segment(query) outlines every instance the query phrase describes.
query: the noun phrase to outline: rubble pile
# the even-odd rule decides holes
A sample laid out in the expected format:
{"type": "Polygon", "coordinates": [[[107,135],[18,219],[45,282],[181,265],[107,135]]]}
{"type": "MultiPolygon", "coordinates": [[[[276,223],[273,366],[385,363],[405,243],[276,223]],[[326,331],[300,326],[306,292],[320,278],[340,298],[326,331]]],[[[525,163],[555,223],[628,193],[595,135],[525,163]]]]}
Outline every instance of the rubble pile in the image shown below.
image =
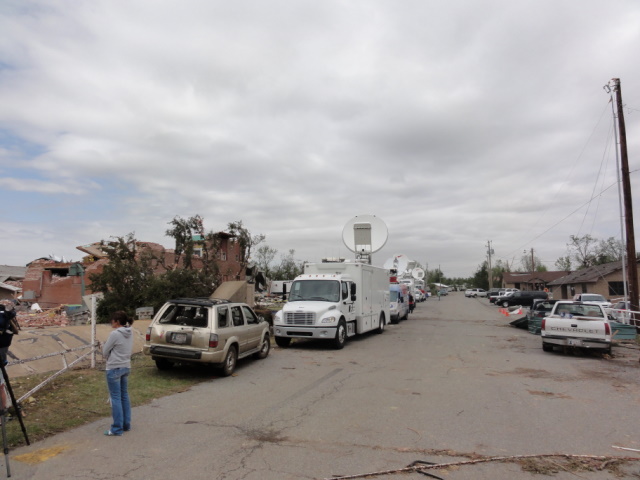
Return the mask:
{"type": "Polygon", "coordinates": [[[49,309],[39,312],[21,311],[17,311],[17,316],[16,318],[21,328],[37,328],[55,326],[67,326],[70,324],[69,319],[64,311],[58,308],[53,309],[49,309]]]}

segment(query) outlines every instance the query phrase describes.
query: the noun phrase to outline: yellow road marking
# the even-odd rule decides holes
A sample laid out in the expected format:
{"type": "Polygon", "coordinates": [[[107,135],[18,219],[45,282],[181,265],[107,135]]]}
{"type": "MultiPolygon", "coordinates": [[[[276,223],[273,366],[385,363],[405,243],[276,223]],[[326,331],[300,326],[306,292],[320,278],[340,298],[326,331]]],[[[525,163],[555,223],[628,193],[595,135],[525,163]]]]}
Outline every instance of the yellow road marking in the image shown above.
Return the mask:
{"type": "Polygon", "coordinates": [[[33,465],[40,463],[52,458],[70,448],[70,445],[60,445],[52,447],[38,450],[33,452],[15,456],[12,458],[21,462],[33,465]]]}

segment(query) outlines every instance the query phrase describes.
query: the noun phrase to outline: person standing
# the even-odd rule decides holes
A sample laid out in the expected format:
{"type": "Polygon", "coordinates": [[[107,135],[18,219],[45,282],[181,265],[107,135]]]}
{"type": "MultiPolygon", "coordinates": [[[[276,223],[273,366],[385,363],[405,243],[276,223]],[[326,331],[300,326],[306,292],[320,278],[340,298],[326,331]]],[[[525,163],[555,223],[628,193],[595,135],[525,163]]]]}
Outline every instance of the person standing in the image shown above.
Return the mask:
{"type": "Polygon", "coordinates": [[[120,436],[131,428],[131,408],[128,390],[128,382],[131,366],[131,356],[133,348],[133,335],[131,326],[133,322],[124,311],[117,311],[111,317],[111,325],[113,329],[103,347],[103,355],[106,360],[106,378],[109,391],[113,421],[111,428],[103,433],[108,436],[120,436]]]}
{"type": "Polygon", "coordinates": [[[15,320],[16,314],[12,304],[6,304],[0,303],[0,361],[5,367],[8,362],[7,357],[9,348],[12,342],[14,334],[19,332],[14,326],[18,324],[15,320]]]}

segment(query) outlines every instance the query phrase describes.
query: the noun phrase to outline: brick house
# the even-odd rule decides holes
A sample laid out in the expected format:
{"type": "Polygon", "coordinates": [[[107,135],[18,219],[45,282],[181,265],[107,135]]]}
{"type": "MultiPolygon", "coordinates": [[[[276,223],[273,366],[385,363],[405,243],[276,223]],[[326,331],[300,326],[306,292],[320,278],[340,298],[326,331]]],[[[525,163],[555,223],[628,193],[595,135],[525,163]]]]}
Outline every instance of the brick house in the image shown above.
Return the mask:
{"type": "Polygon", "coordinates": [[[569,271],[548,271],[544,272],[526,272],[522,273],[514,272],[504,272],[503,277],[502,288],[515,288],[519,290],[536,290],[543,291],[552,282],[570,273],[569,271]]]}
{"type": "MultiPolygon", "coordinates": [[[[606,298],[611,299],[615,299],[624,295],[624,281],[621,261],[585,268],[568,274],[549,283],[549,288],[551,288],[553,293],[553,298],[560,299],[568,299],[573,298],[573,295],[583,293],[593,293],[602,295],[606,298]]],[[[636,266],[640,270],[640,266],[636,266]]]]}
{"type": "MultiPolygon", "coordinates": [[[[22,286],[23,292],[22,298],[27,302],[39,304],[41,308],[54,308],[64,305],[77,305],[82,303],[83,288],[85,294],[93,293],[91,287],[90,275],[101,271],[104,265],[108,263],[108,258],[101,248],[100,241],[92,244],[75,247],[79,250],[87,254],[81,262],[64,262],[46,258],[37,259],[27,265],[26,271],[22,286]],[[79,263],[84,271],[84,275],[74,275],[74,270],[79,263]]],[[[245,280],[245,273],[240,262],[241,254],[240,244],[234,240],[234,236],[224,232],[217,233],[219,244],[216,256],[220,273],[221,282],[233,280],[245,280]]],[[[176,265],[176,255],[174,249],[166,249],[161,245],[151,242],[137,242],[137,248],[141,251],[145,249],[152,250],[154,255],[160,259],[153,262],[154,273],[161,274],[176,265]]],[[[196,268],[200,268],[202,264],[199,258],[192,258],[192,265],[196,268]]],[[[184,263],[178,261],[178,266],[184,263]]],[[[196,257],[198,253],[196,248],[196,257]]]]}
{"type": "Polygon", "coordinates": [[[14,266],[0,265],[0,300],[16,299],[22,290],[22,281],[24,278],[26,271],[26,267],[14,266]]]}

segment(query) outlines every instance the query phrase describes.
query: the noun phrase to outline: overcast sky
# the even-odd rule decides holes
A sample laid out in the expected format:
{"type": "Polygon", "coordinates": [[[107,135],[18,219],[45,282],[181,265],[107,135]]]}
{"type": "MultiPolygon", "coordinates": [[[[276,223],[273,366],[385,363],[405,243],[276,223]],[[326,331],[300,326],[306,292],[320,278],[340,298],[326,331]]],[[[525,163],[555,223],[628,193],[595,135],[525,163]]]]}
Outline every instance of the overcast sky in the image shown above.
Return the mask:
{"type": "MultiPolygon", "coordinates": [[[[356,215],[376,215],[388,226],[388,242],[372,259],[378,265],[401,253],[431,269],[439,265],[446,276],[471,276],[485,259],[489,239],[496,256],[519,267],[523,252],[532,249],[551,271],[557,258],[565,254],[570,235],[591,235],[597,238],[621,237],[612,107],[604,87],[614,76],[621,79],[632,186],[638,185],[640,133],[640,2],[634,0],[431,1],[427,0],[179,0],[1,0],[0,5],[0,133],[1,264],[20,265],[51,254],[78,261],[83,257],[77,246],[134,232],[137,239],[174,247],[165,232],[172,217],[202,215],[207,230],[223,231],[229,222],[240,220],[254,234],[266,234],[266,243],[282,254],[294,248],[298,260],[318,261],[325,256],[353,257],[342,242],[343,226],[356,215]]],[[[634,203],[636,227],[640,220],[638,197],[634,203]]]]}

